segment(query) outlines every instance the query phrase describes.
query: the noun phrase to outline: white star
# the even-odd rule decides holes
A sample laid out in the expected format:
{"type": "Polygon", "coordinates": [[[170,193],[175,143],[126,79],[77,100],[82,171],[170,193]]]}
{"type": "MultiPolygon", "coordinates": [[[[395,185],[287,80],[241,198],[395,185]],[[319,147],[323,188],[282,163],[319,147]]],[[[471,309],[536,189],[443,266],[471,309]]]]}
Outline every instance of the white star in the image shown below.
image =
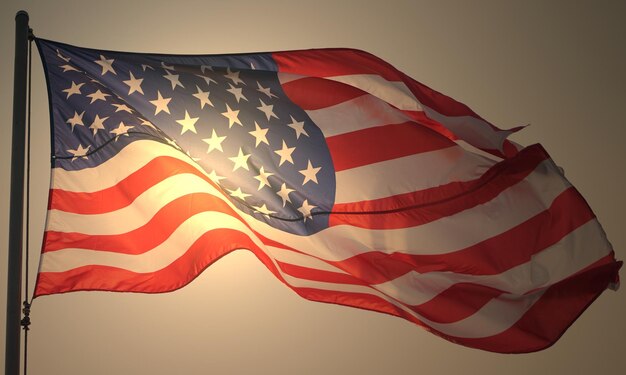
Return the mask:
{"type": "Polygon", "coordinates": [[[130,95],[134,92],[138,92],[142,94],[143,95],[144,93],[141,87],[141,84],[143,80],[143,78],[139,79],[135,78],[132,72],[129,72],[130,76],[130,79],[128,80],[123,81],[125,84],[129,86],[129,91],[128,95],[130,95]]]}
{"type": "Polygon", "coordinates": [[[162,60],[161,62],[161,67],[166,70],[170,70],[174,71],[175,69],[176,68],[172,65],[166,65],[162,60]]]}
{"type": "Polygon", "coordinates": [[[222,115],[228,118],[229,122],[229,128],[231,128],[234,123],[236,123],[242,126],[243,126],[241,122],[240,122],[238,118],[239,110],[232,110],[226,103],[227,109],[227,111],[222,113],[222,115]]]}
{"type": "Polygon", "coordinates": [[[145,64],[141,64],[142,69],[145,73],[146,69],[149,69],[154,71],[154,67],[153,67],[150,65],[145,64]]]}
{"type": "Polygon", "coordinates": [[[275,97],[273,98],[277,98],[277,96],[271,92],[269,87],[267,88],[262,87],[262,86],[258,81],[257,83],[258,87],[257,91],[258,91],[266,95],[270,98],[275,97]]]}
{"type": "Polygon", "coordinates": [[[228,84],[230,85],[230,88],[225,91],[228,91],[235,96],[235,98],[239,104],[240,99],[242,99],[246,101],[248,101],[246,97],[242,94],[242,88],[237,88],[232,85],[232,84],[228,84]]]}
{"type": "Polygon", "coordinates": [[[67,93],[67,95],[66,99],[69,99],[69,97],[75,94],[81,94],[80,87],[81,87],[85,84],[83,83],[76,84],[73,80],[71,86],[72,87],[62,90],[63,92],[67,93]]]}
{"type": "Polygon", "coordinates": [[[80,115],[75,111],[74,116],[65,122],[71,125],[71,131],[73,132],[75,126],[78,125],[84,126],[82,119],[83,116],[85,112],[84,110],[80,115]]]}
{"type": "Polygon", "coordinates": [[[310,181],[312,181],[316,183],[317,184],[318,183],[317,179],[316,174],[320,171],[321,167],[318,167],[314,168],[309,159],[307,169],[301,170],[298,172],[304,175],[304,182],[301,184],[303,185],[310,181]]]}
{"type": "Polygon", "coordinates": [[[132,111],[127,105],[123,104],[111,104],[117,108],[115,112],[124,111],[129,112],[127,113],[132,113],[132,111]]]}
{"type": "Polygon", "coordinates": [[[296,134],[296,138],[299,139],[299,136],[303,134],[308,137],[308,133],[304,129],[304,121],[297,122],[294,118],[293,116],[290,116],[292,121],[288,126],[295,130],[296,134]]]}
{"type": "Polygon", "coordinates": [[[233,72],[231,71],[229,67],[227,69],[227,73],[225,76],[225,78],[232,80],[235,85],[239,84],[240,83],[244,83],[242,79],[240,78],[239,77],[239,71],[233,72]]]}
{"type": "Polygon", "coordinates": [[[265,203],[261,206],[252,206],[252,208],[253,208],[258,212],[265,215],[270,215],[276,213],[275,211],[272,211],[267,208],[265,203]]]}
{"type": "Polygon", "coordinates": [[[78,147],[76,150],[68,149],[67,152],[71,153],[74,157],[72,158],[72,162],[73,161],[79,157],[81,157],[84,159],[88,159],[87,154],[88,151],[91,145],[88,145],[87,148],[83,148],[83,147],[80,143],[78,147]]]}
{"type": "Polygon", "coordinates": [[[255,130],[248,133],[255,137],[255,147],[259,147],[257,146],[262,142],[268,145],[269,147],[269,143],[266,136],[268,129],[266,128],[261,128],[255,120],[255,130]]]}
{"type": "Polygon", "coordinates": [[[264,112],[266,116],[268,121],[269,121],[271,117],[279,118],[274,114],[273,109],[273,105],[267,105],[261,100],[260,99],[261,104],[262,105],[256,108],[263,112],[264,112]]]}
{"type": "Polygon", "coordinates": [[[171,82],[172,90],[174,90],[176,86],[181,86],[179,87],[185,88],[179,80],[179,75],[173,74],[172,74],[168,71],[167,70],[167,74],[163,76],[163,77],[167,79],[171,82]]]}
{"type": "Polygon", "coordinates": [[[158,95],[157,99],[153,100],[150,101],[151,104],[155,105],[155,115],[156,115],[162,111],[166,112],[166,113],[170,114],[170,111],[168,107],[168,103],[170,102],[171,98],[163,98],[159,91],[157,91],[157,95],[158,95]]]}
{"type": "Polygon", "coordinates": [[[206,72],[206,70],[208,70],[212,72],[214,71],[212,66],[206,65],[201,65],[201,70],[202,74],[205,74],[206,72]]]}
{"type": "Polygon", "coordinates": [[[259,185],[258,190],[260,190],[265,186],[271,187],[269,183],[268,178],[273,175],[274,175],[274,173],[266,172],[264,171],[264,167],[262,166],[259,171],[259,175],[253,177],[259,181],[259,185]]]}
{"type": "Polygon", "coordinates": [[[201,109],[203,109],[205,105],[206,104],[207,104],[212,107],[213,107],[213,105],[209,98],[209,92],[205,92],[201,90],[198,86],[196,86],[197,90],[197,93],[192,95],[195,97],[199,100],[200,100],[201,109]]]}
{"type": "Polygon", "coordinates": [[[278,195],[282,198],[283,206],[284,208],[287,202],[291,203],[290,199],[289,198],[289,193],[290,193],[296,190],[288,188],[287,187],[285,183],[282,183],[280,191],[277,192],[278,195]]]}
{"type": "Polygon", "coordinates": [[[103,122],[109,118],[109,117],[100,118],[99,115],[96,115],[94,120],[92,124],[88,127],[93,130],[93,135],[95,136],[98,130],[101,130],[105,128],[103,122]]]}
{"type": "Polygon", "coordinates": [[[240,200],[245,201],[245,197],[246,198],[252,195],[245,193],[244,193],[240,190],[242,189],[238,187],[236,190],[232,190],[226,189],[230,194],[233,197],[239,198],[240,200]]]}
{"type": "Polygon", "coordinates": [[[112,66],[114,59],[107,59],[102,55],[100,55],[100,60],[93,61],[102,67],[102,71],[101,75],[103,75],[107,73],[107,72],[111,72],[116,75],[116,73],[112,66]]]}
{"type": "Polygon", "coordinates": [[[196,76],[204,79],[207,84],[207,86],[210,86],[211,83],[217,84],[217,82],[211,78],[207,76],[199,74],[196,74],[196,76]]]}
{"type": "Polygon", "coordinates": [[[91,98],[91,100],[90,104],[93,104],[95,101],[100,100],[106,101],[106,97],[111,95],[103,93],[102,93],[100,89],[97,90],[97,91],[91,94],[85,95],[90,98],[91,98]]]}
{"type": "Polygon", "coordinates": [[[65,65],[60,66],[60,68],[63,68],[63,72],[71,71],[75,71],[79,72],[81,71],[71,65],[67,64],[65,65]]]}
{"type": "Polygon", "coordinates": [[[127,131],[135,127],[133,126],[127,126],[122,122],[120,122],[119,126],[115,129],[109,132],[113,134],[117,137],[115,138],[117,138],[122,135],[128,136],[127,131]]]}
{"type": "Polygon", "coordinates": [[[59,50],[60,49],[56,49],[57,55],[58,57],[66,62],[69,62],[71,59],[62,55],[59,50]]]}
{"type": "Polygon", "coordinates": [[[249,171],[249,167],[247,163],[247,161],[250,156],[250,154],[244,154],[241,147],[240,146],[237,157],[230,157],[229,159],[234,163],[233,172],[237,170],[239,167],[244,168],[244,169],[249,171]]]}
{"type": "Polygon", "coordinates": [[[286,161],[291,162],[289,163],[293,164],[293,160],[291,155],[295,149],[295,147],[289,148],[286,144],[284,140],[283,139],[282,145],[282,149],[274,151],[274,152],[280,156],[279,166],[280,166],[286,161]]]}
{"type": "Polygon", "coordinates": [[[212,132],[211,138],[206,138],[201,140],[203,141],[209,145],[209,147],[207,151],[207,154],[211,152],[211,151],[215,149],[220,151],[223,152],[223,150],[221,144],[226,137],[227,136],[221,136],[221,137],[216,134],[215,129],[213,129],[212,132]]]}
{"type": "Polygon", "coordinates": [[[302,213],[305,222],[308,218],[313,219],[313,216],[311,215],[311,211],[318,206],[311,205],[307,202],[309,201],[305,199],[302,204],[302,206],[297,210],[302,213]]]}
{"type": "Polygon", "coordinates": [[[213,181],[219,185],[221,180],[225,179],[225,177],[219,176],[213,169],[209,174],[208,172],[208,177],[213,181]]]}
{"type": "Polygon", "coordinates": [[[176,122],[182,126],[181,132],[181,136],[182,135],[189,130],[197,134],[197,132],[195,128],[195,123],[198,121],[199,117],[193,118],[190,117],[187,111],[185,111],[185,118],[180,120],[176,120],[176,122]]]}

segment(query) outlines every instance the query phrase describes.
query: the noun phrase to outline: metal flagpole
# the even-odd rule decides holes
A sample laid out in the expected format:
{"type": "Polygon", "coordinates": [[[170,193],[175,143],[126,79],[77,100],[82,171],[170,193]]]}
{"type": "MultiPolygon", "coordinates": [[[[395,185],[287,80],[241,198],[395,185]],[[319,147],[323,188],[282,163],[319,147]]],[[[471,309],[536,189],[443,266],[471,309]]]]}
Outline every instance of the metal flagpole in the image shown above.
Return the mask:
{"type": "Polygon", "coordinates": [[[21,337],[20,326],[21,317],[22,261],[24,186],[25,139],[26,119],[27,80],[29,30],[29,17],[27,11],[18,11],[15,18],[16,23],[13,110],[11,174],[10,209],[8,261],[8,273],[6,322],[5,375],[18,375],[20,368],[20,341],[21,337]]]}

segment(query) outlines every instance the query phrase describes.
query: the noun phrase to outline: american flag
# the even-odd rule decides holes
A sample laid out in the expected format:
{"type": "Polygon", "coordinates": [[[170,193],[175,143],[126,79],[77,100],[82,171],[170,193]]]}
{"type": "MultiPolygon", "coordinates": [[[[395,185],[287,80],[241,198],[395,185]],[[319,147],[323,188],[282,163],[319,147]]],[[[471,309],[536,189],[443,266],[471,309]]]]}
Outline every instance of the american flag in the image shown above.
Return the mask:
{"type": "Polygon", "coordinates": [[[82,48],[37,38],[48,84],[52,130],[52,177],[47,223],[35,296],[84,290],[160,293],[183,287],[218,258],[236,249],[249,249],[279,280],[306,299],[363,308],[402,317],[452,342],[494,352],[529,352],[549,347],[604,289],[617,286],[619,266],[609,242],[590,208],[539,144],[524,148],[506,139],[516,129],[500,130],[464,105],[421,84],[371,54],[346,48],[222,55],[173,55],[117,52],[82,48]]]}

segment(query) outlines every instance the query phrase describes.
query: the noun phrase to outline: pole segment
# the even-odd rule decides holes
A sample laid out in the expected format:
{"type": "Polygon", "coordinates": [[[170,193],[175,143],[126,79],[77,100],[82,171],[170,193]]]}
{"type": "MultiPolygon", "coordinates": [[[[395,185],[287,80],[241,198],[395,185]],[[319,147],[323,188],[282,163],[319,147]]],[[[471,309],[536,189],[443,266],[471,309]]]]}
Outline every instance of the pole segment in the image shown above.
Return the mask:
{"type": "Polygon", "coordinates": [[[18,11],[15,17],[15,55],[14,78],[13,113],[11,167],[10,214],[9,230],[7,302],[6,321],[5,375],[19,375],[20,365],[20,348],[21,334],[20,330],[21,310],[23,234],[24,179],[26,111],[27,89],[27,70],[29,34],[29,17],[27,11],[18,11]]]}

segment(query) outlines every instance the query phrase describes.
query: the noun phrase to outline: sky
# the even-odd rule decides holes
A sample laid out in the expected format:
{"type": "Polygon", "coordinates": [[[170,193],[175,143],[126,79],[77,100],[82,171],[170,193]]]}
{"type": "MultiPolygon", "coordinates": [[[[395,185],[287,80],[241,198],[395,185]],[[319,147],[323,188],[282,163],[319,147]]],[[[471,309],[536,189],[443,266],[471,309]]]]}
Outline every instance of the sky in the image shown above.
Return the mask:
{"type": "MultiPolygon", "coordinates": [[[[121,51],[202,54],[271,51],[326,47],[360,48],[379,56],[417,80],[464,103],[501,128],[531,124],[511,138],[522,145],[541,143],[592,207],[612,243],[618,259],[626,259],[626,211],[625,124],[622,112],[626,98],[626,26],[623,22],[626,2],[614,1],[368,1],[145,1],[2,1],[0,5],[1,54],[0,63],[0,158],[0,255],[0,363],[4,363],[4,344],[11,118],[15,13],[22,8],[30,13],[30,25],[37,36],[80,46],[121,51]]],[[[222,258],[186,287],[175,292],[158,295],[82,292],[43,297],[34,301],[29,339],[29,369],[31,374],[250,374],[332,374],[429,373],[529,374],[625,373],[626,301],[624,288],[603,293],[552,348],[536,353],[520,355],[493,354],[452,344],[401,319],[368,311],[304,300],[278,281],[252,254],[240,251],[222,258]]],[[[45,81],[36,50],[33,57],[30,287],[32,291],[43,229],[49,182],[49,123],[45,81]]]]}

